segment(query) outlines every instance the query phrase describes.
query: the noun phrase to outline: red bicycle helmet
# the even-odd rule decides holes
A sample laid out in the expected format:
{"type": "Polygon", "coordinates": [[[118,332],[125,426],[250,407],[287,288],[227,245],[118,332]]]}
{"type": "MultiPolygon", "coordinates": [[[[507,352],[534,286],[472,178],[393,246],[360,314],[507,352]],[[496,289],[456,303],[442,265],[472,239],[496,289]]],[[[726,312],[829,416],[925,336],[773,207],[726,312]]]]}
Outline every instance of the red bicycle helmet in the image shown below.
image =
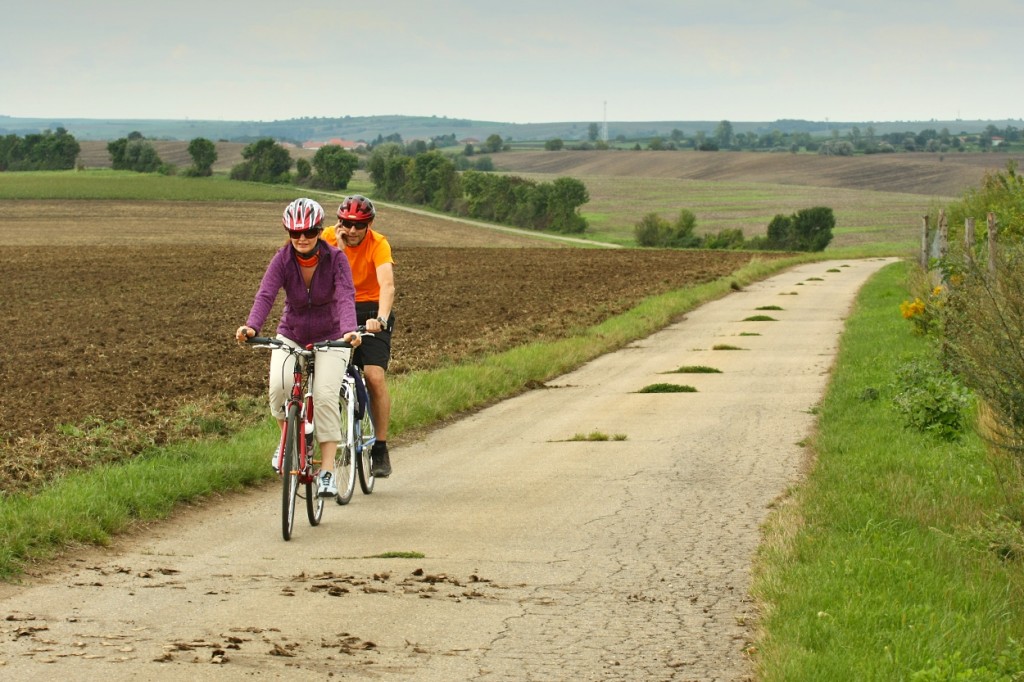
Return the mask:
{"type": "Polygon", "coordinates": [[[285,228],[291,232],[300,232],[310,229],[321,228],[325,215],[322,206],[314,200],[306,198],[300,198],[293,201],[285,208],[282,221],[285,228]]]}
{"type": "Polygon", "coordinates": [[[337,215],[340,220],[344,220],[358,222],[371,222],[375,217],[375,209],[371,201],[363,195],[353,195],[345,198],[339,207],[337,215]]]}

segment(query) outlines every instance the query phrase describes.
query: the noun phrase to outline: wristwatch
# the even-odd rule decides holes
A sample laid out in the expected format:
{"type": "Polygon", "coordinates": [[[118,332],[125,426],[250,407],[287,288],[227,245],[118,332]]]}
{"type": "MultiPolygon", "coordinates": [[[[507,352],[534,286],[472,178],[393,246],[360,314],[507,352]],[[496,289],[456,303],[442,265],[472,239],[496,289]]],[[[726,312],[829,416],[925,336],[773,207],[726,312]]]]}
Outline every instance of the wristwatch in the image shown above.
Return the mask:
{"type": "Polygon", "coordinates": [[[382,330],[386,330],[388,325],[387,326],[387,321],[385,318],[377,316],[376,320],[380,323],[382,330]]]}

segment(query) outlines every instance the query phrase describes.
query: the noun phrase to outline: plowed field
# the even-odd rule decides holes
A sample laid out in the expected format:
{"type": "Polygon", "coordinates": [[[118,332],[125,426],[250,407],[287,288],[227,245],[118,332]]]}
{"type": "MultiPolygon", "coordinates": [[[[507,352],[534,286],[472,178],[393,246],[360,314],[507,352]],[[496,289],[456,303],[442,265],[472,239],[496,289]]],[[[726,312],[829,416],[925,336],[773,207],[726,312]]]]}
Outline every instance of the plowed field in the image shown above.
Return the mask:
{"type": "MultiPolygon", "coordinates": [[[[0,367],[0,455],[7,465],[0,489],[10,491],[66,468],[87,465],[97,453],[112,459],[128,456],[150,443],[218,430],[216,422],[255,413],[262,418],[267,357],[236,345],[231,334],[245,318],[266,263],[281,242],[278,204],[205,205],[198,216],[196,204],[107,202],[4,202],[0,207],[0,316],[4,329],[4,361],[0,367]],[[241,409],[246,402],[262,409],[241,409]]],[[[625,310],[649,295],[725,276],[750,260],[742,253],[535,248],[547,243],[384,209],[378,223],[394,246],[398,292],[393,372],[433,367],[540,338],[553,338],[625,310]]]]}

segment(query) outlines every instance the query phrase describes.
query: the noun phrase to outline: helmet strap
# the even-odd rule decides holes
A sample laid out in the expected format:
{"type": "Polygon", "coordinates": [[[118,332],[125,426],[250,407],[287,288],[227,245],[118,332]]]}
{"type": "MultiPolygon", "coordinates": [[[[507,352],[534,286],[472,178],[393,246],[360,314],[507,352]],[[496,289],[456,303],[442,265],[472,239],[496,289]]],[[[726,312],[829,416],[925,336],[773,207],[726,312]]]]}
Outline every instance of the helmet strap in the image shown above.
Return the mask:
{"type": "Polygon", "coordinates": [[[321,245],[322,241],[318,239],[313,249],[309,253],[303,254],[297,251],[292,244],[292,250],[297,260],[301,266],[308,267],[315,266],[318,262],[321,245]]]}

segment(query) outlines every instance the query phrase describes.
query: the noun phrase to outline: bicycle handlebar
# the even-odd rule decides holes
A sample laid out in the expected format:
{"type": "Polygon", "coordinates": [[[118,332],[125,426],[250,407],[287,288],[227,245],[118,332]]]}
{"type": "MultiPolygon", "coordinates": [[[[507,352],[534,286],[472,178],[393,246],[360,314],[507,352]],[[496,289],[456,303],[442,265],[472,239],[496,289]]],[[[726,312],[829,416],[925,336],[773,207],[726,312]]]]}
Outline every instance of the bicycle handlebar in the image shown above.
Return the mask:
{"type": "MultiPolygon", "coordinates": [[[[246,339],[244,343],[259,348],[280,348],[296,354],[304,354],[319,350],[323,350],[329,348],[352,348],[352,344],[347,341],[323,341],[307,345],[306,349],[295,348],[286,344],[278,338],[253,336],[246,339]]],[[[356,331],[361,336],[375,336],[371,333],[365,332],[365,327],[361,327],[356,331]]]]}

